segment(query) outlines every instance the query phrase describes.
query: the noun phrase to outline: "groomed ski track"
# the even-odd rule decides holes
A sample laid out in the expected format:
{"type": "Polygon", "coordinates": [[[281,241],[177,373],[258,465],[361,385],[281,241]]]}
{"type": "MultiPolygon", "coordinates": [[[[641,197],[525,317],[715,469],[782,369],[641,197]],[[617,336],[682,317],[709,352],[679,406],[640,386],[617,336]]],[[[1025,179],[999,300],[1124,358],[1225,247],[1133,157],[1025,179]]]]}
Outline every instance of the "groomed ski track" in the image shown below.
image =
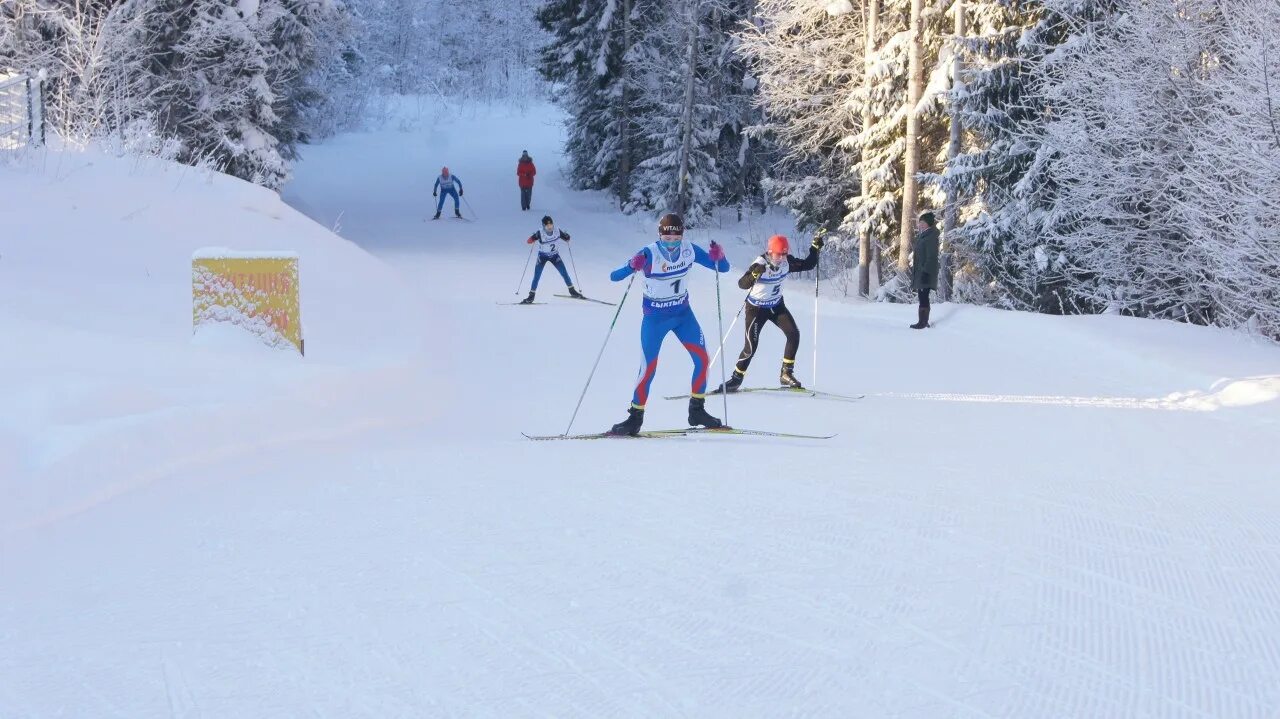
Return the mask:
{"type": "MultiPolygon", "coordinates": [[[[607,302],[622,295],[606,274],[652,238],[652,216],[618,216],[609,197],[569,191],[561,172],[559,115],[540,106],[497,113],[464,108],[308,147],[285,199],[394,267],[410,286],[424,351],[392,381],[351,385],[347,401],[370,404],[373,420],[279,444],[235,445],[159,469],[141,489],[0,535],[0,717],[23,717],[886,717],[905,719],[1188,717],[1272,718],[1280,714],[1280,460],[1276,348],[1216,330],[1114,317],[1046,317],[940,304],[938,329],[913,332],[914,306],[823,301],[818,377],[812,377],[812,283],[791,281],[786,296],[804,334],[796,375],[812,388],[866,397],[855,403],[729,398],[729,423],[765,430],[838,435],[829,441],[529,442],[520,435],[562,433],[606,332],[613,311],[549,295],[565,291],[558,273],[547,267],[535,307],[515,307],[527,237],[545,212],[572,234],[580,290],[607,302]],[[464,180],[474,222],[423,222],[435,210],[429,184],[442,163],[464,180]],[[532,211],[520,213],[514,168],[526,147],[539,165],[532,211]]],[[[600,432],[624,417],[639,363],[639,285],[631,291],[572,432],[600,432]]],[[[720,279],[726,328],[742,296],[734,281],[768,233],[790,231],[779,218],[717,229],[735,269],[720,279]]],[[[678,427],[686,407],[661,397],[688,392],[688,355],[671,339],[661,355],[646,426],[678,427]]],[[[710,343],[716,329],[714,276],[695,267],[692,301],[710,343]]],[[[774,381],[783,337],[768,325],[747,382],[774,381]]],[[[740,327],[724,352],[737,357],[740,327]]]]}

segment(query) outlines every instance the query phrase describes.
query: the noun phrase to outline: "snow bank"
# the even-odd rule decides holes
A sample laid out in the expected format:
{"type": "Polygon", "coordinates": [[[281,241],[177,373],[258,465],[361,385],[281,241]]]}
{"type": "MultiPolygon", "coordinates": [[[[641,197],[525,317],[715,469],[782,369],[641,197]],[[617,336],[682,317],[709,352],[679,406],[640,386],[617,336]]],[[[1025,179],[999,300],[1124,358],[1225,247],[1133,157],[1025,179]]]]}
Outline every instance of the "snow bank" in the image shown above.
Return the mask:
{"type": "MultiPolygon", "coordinates": [[[[0,397],[0,493],[14,492],[0,511],[0,522],[73,504],[103,489],[103,469],[114,464],[145,465],[212,450],[209,427],[246,408],[291,430],[349,421],[348,410],[326,401],[339,387],[374,382],[418,352],[419,335],[397,272],[287,206],[272,192],[225,175],[153,159],[117,157],[92,149],[82,152],[51,150],[27,154],[0,169],[0,338],[0,397]],[[207,330],[192,338],[192,257],[198,253],[253,257],[279,249],[298,257],[307,357],[266,349],[245,331],[207,330]]],[[[226,442],[241,443],[233,424],[222,429],[226,442]]]]}

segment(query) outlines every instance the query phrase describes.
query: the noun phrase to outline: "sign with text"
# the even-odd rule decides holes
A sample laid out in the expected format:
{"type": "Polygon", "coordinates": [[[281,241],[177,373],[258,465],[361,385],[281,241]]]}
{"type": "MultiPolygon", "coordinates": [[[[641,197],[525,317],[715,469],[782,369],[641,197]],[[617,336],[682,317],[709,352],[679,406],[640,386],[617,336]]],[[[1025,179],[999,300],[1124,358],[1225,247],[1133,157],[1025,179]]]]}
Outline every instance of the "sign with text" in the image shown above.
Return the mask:
{"type": "Polygon", "coordinates": [[[258,336],[267,344],[274,347],[292,347],[304,354],[300,309],[298,258],[293,252],[247,252],[216,248],[208,248],[196,251],[192,257],[193,301],[193,331],[198,331],[201,326],[217,323],[227,323],[241,327],[258,336]]]}

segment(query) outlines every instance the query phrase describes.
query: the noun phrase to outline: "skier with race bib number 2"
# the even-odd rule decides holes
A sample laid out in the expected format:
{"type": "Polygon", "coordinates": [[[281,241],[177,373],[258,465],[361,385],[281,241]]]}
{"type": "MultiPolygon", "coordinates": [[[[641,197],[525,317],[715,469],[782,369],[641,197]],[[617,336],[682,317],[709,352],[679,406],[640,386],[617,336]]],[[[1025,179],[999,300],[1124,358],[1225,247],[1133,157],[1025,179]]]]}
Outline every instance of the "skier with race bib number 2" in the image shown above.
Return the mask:
{"type": "Polygon", "coordinates": [[[644,361],[626,419],[612,427],[608,434],[635,437],[642,426],[645,406],[655,373],[661,345],[667,334],[673,332],[689,353],[694,364],[688,413],[688,425],[715,429],[723,426],[721,420],[707,413],[704,405],[709,361],[703,334],[688,300],[687,275],[695,263],[721,273],[728,272],[730,267],[722,248],[713,241],[707,250],[684,240],[683,220],[679,215],[668,213],[659,220],[658,240],[637,252],[628,263],[611,273],[611,281],[618,282],[639,271],[645,274],[641,339],[644,361]]]}
{"type": "Polygon", "coordinates": [[[526,241],[530,245],[537,244],[538,258],[528,296],[518,304],[533,304],[542,273],[546,264],[550,263],[558,270],[566,285],[570,296],[577,299],[586,299],[574,286],[567,269],[558,251],[560,242],[568,243],[571,239],[568,233],[556,227],[552,217],[545,215],[542,219],[542,229],[532,234],[526,241]]]}

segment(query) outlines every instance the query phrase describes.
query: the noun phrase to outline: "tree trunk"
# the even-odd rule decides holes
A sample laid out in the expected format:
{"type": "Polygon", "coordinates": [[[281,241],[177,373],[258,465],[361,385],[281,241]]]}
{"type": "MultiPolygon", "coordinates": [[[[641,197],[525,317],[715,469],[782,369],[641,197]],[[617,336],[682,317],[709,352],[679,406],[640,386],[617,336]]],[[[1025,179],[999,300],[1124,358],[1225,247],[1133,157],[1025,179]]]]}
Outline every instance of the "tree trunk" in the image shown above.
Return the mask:
{"type": "Polygon", "coordinates": [[[923,0],[912,0],[909,35],[909,68],[906,128],[906,143],[904,153],[904,166],[902,208],[898,260],[898,274],[906,276],[909,272],[910,252],[915,231],[918,189],[916,176],[919,166],[919,142],[920,120],[916,110],[922,96],[924,83],[922,62],[923,0]]]}
{"type": "MultiPolygon", "coordinates": [[[[878,29],[880,10],[880,0],[867,0],[862,6],[865,13],[864,21],[865,37],[863,86],[865,94],[869,98],[872,81],[872,57],[877,48],[878,29]]],[[[859,233],[858,294],[865,297],[870,295],[870,273],[872,261],[872,230],[868,221],[859,233]]],[[[864,130],[874,122],[869,103],[864,103],[862,111],[862,126],[864,130]]],[[[864,166],[860,180],[860,191],[864,201],[870,192],[870,183],[864,166]]]]}
{"type": "MultiPolygon", "coordinates": [[[[944,225],[940,247],[940,263],[938,283],[938,297],[940,301],[949,301],[951,294],[951,254],[949,250],[949,241],[951,234],[957,223],[958,209],[957,197],[953,194],[948,197],[944,215],[944,225]]],[[[953,100],[950,115],[950,136],[947,155],[949,164],[953,163],[960,153],[962,127],[958,109],[953,100]]],[[[962,38],[966,32],[965,0],[955,0],[955,38],[962,38]]],[[[952,62],[952,87],[959,80],[961,69],[960,49],[956,47],[952,62]]]]}
{"type": "Polygon", "coordinates": [[[619,210],[623,211],[630,196],[632,164],[630,96],[630,70],[626,57],[631,47],[631,26],[630,17],[632,0],[623,0],[623,57],[620,80],[621,85],[619,114],[620,132],[617,193],[619,202],[619,210]]]}
{"type": "Polygon", "coordinates": [[[686,214],[690,205],[689,167],[693,138],[693,108],[696,68],[696,55],[698,36],[698,25],[697,0],[690,0],[687,4],[689,28],[689,44],[686,71],[686,82],[684,104],[682,115],[682,136],[677,195],[677,212],[682,215],[686,214]]]}

